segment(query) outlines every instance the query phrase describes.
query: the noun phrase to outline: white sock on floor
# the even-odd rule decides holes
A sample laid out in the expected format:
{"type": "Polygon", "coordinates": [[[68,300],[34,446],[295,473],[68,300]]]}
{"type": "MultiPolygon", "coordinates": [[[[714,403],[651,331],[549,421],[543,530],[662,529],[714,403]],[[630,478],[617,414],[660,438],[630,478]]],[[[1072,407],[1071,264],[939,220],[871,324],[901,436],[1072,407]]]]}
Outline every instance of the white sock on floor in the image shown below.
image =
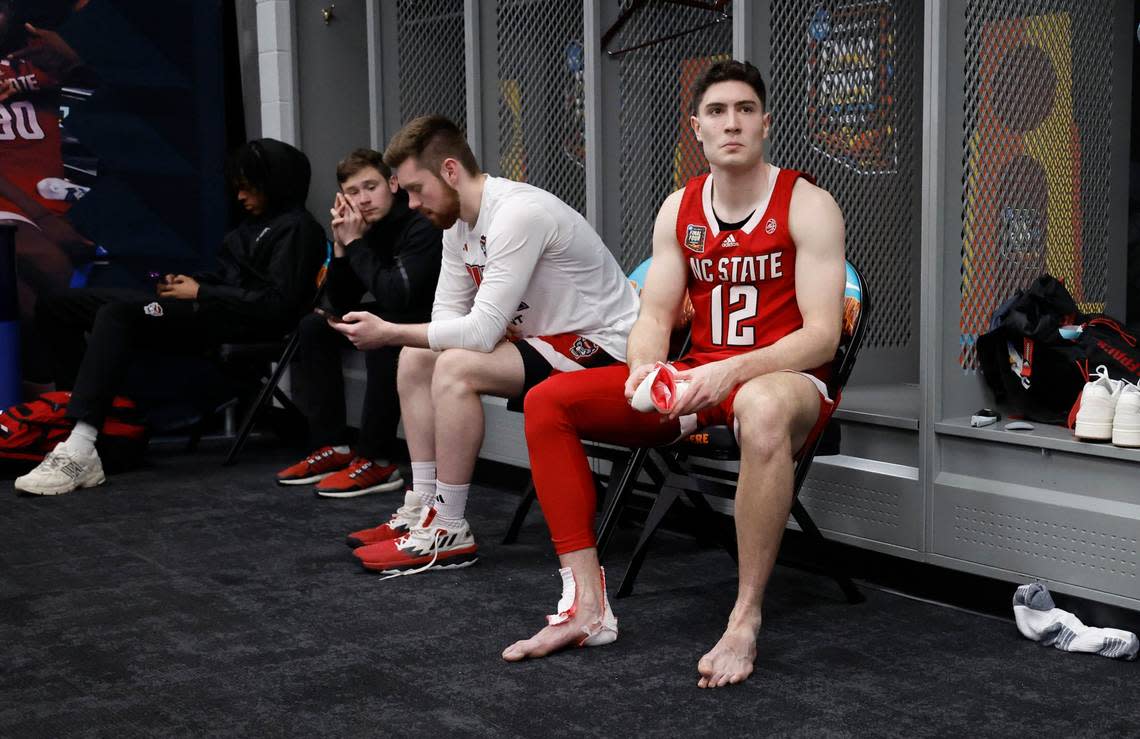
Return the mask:
{"type": "Polygon", "coordinates": [[[74,454],[87,456],[94,452],[94,447],[98,434],[98,429],[89,423],[78,421],[69,436],[61,445],[74,454]]]}
{"type": "Polygon", "coordinates": [[[340,454],[346,454],[350,452],[350,447],[347,445],[338,445],[332,447],[333,451],[340,454]]]}
{"type": "Polygon", "coordinates": [[[435,496],[436,492],[436,461],[422,462],[412,461],[411,465],[412,473],[412,490],[418,498],[418,505],[430,505],[435,496]]]}
{"type": "Polygon", "coordinates": [[[1046,587],[1040,583],[1033,583],[1018,588],[1014,596],[1013,604],[1016,622],[1019,630],[1025,637],[1064,651],[1092,653],[1112,658],[1135,659],[1140,645],[1136,635],[1131,632],[1109,628],[1086,627],[1075,615],[1056,607],[1046,587]]]}
{"type": "Polygon", "coordinates": [[[458,527],[463,520],[470,483],[453,485],[441,482],[437,482],[436,487],[436,495],[433,505],[436,511],[436,521],[446,528],[458,527]]]}

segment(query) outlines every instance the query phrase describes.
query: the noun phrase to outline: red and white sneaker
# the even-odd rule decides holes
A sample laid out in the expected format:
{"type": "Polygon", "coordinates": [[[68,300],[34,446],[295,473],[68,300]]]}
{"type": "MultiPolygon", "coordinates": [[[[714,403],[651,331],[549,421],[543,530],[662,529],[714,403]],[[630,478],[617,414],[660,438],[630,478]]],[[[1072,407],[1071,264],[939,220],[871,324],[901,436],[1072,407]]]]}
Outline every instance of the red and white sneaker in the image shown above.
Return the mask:
{"type": "Polygon", "coordinates": [[[322,479],[315,489],[316,494],[321,497],[340,498],[356,497],[372,493],[395,490],[405,485],[396,465],[380,465],[371,460],[357,457],[345,468],[322,479]]]}
{"type": "Polygon", "coordinates": [[[355,548],[400,538],[409,532],[411,528],[417,524],[423,516],[426,506],[419,503],[420,497],[409,489],[405,495],[405,503],[395,511],[389,520],[377,526],[353,532],[347,535],[346,541],[350,547],[355,548]]]}
{"type": "Polygon", "coordinates": [[[351,451],[343,453],[337,451],[330,445],[317,450],[301,461],[276,473],[277,485],[301,485],[319,482],[331,474],[346,468],[353,460],[354,456],[351,451]]]}
{"type": "Polygon", "coordinates": [[[365,568],[392,576],[416,574],[431,569],[448,569],[466,567],[478,561],[477,548],[469,526],[464,519],[456,530],[449,530],[435,522],[436,510],[427,506],[423,517],[407,534],[399,538],[357,548],[353,553],[365,568]]]}
{"type": "MultiPolygon", "coordinates": [[[[600,571],[604,605],[602,619],[588,628],[583,627],[583,636],[577,643],[578,647],[604,646],[613,642],[618,638],[618,622],[611,609],[606,588],[604,567],[599,567],[600,571]]],[[[559,570],[563,585],[562,595],[557,605],[558,613],[546,617],[547,623],[552,626],[564,624],[570,621],[577,612],[576,582],[571,568],[565,567],[559,570]]]]}

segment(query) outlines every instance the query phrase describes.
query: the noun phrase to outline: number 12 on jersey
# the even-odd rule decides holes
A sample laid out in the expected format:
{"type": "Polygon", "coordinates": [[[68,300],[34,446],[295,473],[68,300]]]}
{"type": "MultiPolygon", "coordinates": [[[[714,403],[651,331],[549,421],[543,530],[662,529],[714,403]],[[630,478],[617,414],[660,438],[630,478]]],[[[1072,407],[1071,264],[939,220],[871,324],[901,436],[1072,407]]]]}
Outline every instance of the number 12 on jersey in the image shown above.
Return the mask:
{"type": "Polygon", "coordinates": [[[752,346],[755,340],[755,327],[747,325],[742,325],[756,316],[758,311],[758,288],[754,285],[730,285],[726,302],[724,294],[725,285],[719,283],[710,291],[711,319],[710,323],[712,344],[722,346],[752,346]]]}

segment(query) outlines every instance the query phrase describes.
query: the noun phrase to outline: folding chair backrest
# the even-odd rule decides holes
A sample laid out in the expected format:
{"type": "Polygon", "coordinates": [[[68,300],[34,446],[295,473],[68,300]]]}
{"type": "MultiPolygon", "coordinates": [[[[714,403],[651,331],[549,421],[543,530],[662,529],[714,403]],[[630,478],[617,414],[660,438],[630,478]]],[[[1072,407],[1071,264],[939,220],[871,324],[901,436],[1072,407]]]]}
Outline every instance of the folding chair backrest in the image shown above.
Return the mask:
{"type": "Polygon", "coordinates": [[[850,376],[865,334],[870,305],[866,283],[861,274],[853,264],[847,261],[843,314],[843,326],[840,341],[833,362],[833,369],[829,382],[829,390],[833,391],[832,397],[838,397],[850,376]]]}
{"type": "MultiPolygon", "coordinates": [[[[847,261],[842,335],[833,362],[833,369],[828,383],[829,395],[838,401],[853,369],[866,332],[867,321],[870,311],[870,301],[866,284],[861,274],[851,263],[847,261]]],[[[809,471],[812,462],[824,441],[826,434],[821,434],[810,447],[802,453],[797,463],[794,476],[794,489],[797,495],[809,471]]]]}
{"type": "MultiPolygon", "coordinates": [[[[669,359],[674,360],[684,355],[689,349],[691,337],[690,331],[693,308],[686,292],[682,306],[681,313],[670,338],[669,359]]],[[[652,256],[642,262],[629,273],[628,278],[639,294],[644,286],[652,260],[652,256]]]]}
{"type": "Polygon", "coordinates": [[[646,259],[634,268],[628,275],[628,279],[633,285],[635,289],[639,294],[644,286],[648,271],[652,261],[652,257],[646,259]]]}

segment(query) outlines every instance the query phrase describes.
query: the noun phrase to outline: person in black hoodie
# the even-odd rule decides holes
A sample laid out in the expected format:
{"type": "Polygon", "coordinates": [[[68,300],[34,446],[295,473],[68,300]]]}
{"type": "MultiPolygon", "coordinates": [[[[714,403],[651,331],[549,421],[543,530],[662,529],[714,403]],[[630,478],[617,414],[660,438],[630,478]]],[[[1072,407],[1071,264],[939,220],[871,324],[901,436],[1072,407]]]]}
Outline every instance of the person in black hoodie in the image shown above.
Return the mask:
{"type": "Polygon", "coordinates": [[[97,434],[132,361],[132,349],[142,348],[177,354],[200,354],[224,342],[278,339],[295,328],[300,317],[311,309],[316,289],[316,276],[326,254],[325,231],[304,208],[311,172],[306,156],[293,147],[272,139],[259,139],[242,146],[230,161],[227,178],[249,217],[224,237],[216,271],[193,276],[167,274],[157,285],[157,298],[137,291],[98,288],[69,290],[46,297],[37,303],[36,322],[39,338],[52,341],[56,388],[73,390],[66,415],[77,423],[70,436],[53,450],[38,467],[15,481],[16,490],[30,494],[54,495],[100,484],[106,479],[95,445],[97,434]]]}
{"type": "Polygon", "coordinates": [[[430,318],[441,258],[443,234],[424,217],[408,208],[408,196],[398,185],[380,152],[369,149],[356,149],[337,165],[337,180],[340,187],[331,210],[334,255],[329,264],[320,314],[304,318],[299,326],[300,344],[292,369],[295,399],[307,417],[316,450],[301,461],[278,472],[276,479],[281,486],[317,483],[315,493],[323,497],[350,497],[396,489],[404,484],[397,467],[391,463],[400,411],[396,380],[399,347],[386,347],[364,352],[367,378],[359,435],[355,447],[348,446],[341,354],[351,344],[326,322],[353,310],[367,310],[395,323],[422,323],[430,318]],[[359,302],[369,292],[373,302],[359,302]]]}

